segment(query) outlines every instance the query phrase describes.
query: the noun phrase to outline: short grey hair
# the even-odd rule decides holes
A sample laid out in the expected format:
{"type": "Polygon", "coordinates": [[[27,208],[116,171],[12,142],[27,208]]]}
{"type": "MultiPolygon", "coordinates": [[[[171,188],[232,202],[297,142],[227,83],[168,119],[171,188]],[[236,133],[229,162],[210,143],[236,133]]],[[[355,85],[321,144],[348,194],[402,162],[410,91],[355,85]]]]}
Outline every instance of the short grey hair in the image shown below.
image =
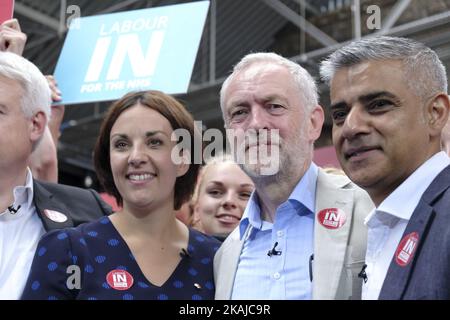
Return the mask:
{"type": "Polygon", "coordinates": [[[16,54],[8,52],[0,52],[0,76],[2,76],[12,80],[16,80],[21,86],[23,90],[23,95],[20,102],[23,113],[27,118],[31,118],[35,114],[40,111],[45,113],[47,120],[50,118],[51,110],[51,91],[48,83],[45,77],[34,64],[22,57],[16,54]]]}
{"type": "Polygon", "coordinates": [[[222,111],[225,117],[224,108],[225,108],[224,101],[224,96],[229,84],[237,73],[248,68],[253,65],[258,64],[271,64],[285,67],[291,74],[298,88],[299,94],[306,109],[309,113],[317,105],[319,100],[317,86],[313,78],[303,67],[296,63],[275,53],[266,53],[261,52],[257,53],[252,53],[245,56],[241,59],[239,63],[235,65],[232,72],[224,82],[220,92],[220,103],[222,111]]]}
{"type": "Polygon", "coordinates": [[[329,56],[326,60],[322,61],[320,69],[321,78],[329,85],[335,74],[339,69],[352,66],[370,60],[398,60],[403,62],[404,70],[404,79],[409,88],[415,92],[417,96],[424,101],[437,93],[447,93],[447,78],[445,68],[438,56],[433,50],[421,43],[411,39],[398,37],[381,36],[377,36],[355,41],[337,50],[329,56]]]}

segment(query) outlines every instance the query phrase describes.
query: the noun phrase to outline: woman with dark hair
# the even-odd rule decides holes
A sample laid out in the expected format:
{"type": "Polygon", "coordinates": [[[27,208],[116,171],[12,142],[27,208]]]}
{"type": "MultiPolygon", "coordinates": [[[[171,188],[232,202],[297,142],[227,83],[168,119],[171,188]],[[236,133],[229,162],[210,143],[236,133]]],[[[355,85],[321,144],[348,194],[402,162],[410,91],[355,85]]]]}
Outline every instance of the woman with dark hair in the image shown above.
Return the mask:
{"type": "Polygon", "coordinates": [[[170,96],[158,91],[146,91],[128,94],[112,105],[102,125],[94,154],[94,162],[99,179],[106,191],[115,196],[122,210],[96,222],[82,225],[76,228],[50,233],[40,241],[23,297],[25,299],[190,299],[197,300],[214,298],[213,268],[213,257],[220,243],[216,240],[187,227],[175,217],[174,211],[191,197],[200,165],[194,163],[195,139],[201,138],[195,128],[193,118],[180,103],[170,96]],[[190,136],[190,143],[181,144],[182,137],[187,131],[190,136]]]}

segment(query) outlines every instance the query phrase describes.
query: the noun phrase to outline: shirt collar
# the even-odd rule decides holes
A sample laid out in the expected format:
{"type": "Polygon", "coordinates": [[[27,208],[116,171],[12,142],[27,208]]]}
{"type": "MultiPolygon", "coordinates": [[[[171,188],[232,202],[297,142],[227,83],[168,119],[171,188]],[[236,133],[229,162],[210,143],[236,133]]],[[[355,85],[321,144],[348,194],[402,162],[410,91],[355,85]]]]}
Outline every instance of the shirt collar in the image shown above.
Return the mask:
{"type": "Polygon", "coordinates": [[[288,202],[301,204],[308,209],[310,213],[315,212],[315,208],[316,188],[318,173],[318,167],[312,162],[310,166],[292,192],[288,199],[288,202]]]}
{"type": "MultiPolygon", "coordinates": [[[[288,202],[292,204],[295,207],[303,206],[312,214],[315,210],[316,187],[318,174],[318,167],[312,162],[308,169],[292,191],[287,201],[280,205],[280,207],[284,204],[288,202]]],[[[248,202],[239,225],[240,237],[242,240],[249,224],[254,228],[261,230],[265,230],[270,229],[272,224],[261,219],[261,211],[258,197],[255,190],[252,194],[248,202]]]]}
{"type": "Polygon", "coordinates": [[[29,208],[33,205],[33,179],[31,171],[28,167],[27,172],[25,185],[19,186],[14,187],[13,191],[14,201],[11,207],[17,208],[20,206],[21,210],[14,214],[11,214],[8,209],[1,213],[0,212],[0,217],[5,217],[5,219],[11,219],[22,216],[28,212],[30,212],[29,208]]]}
{"type": "Polygon", "coordinates": [[[450,164],[450,159],[445,152],[441,151],[433,156],[425,162],[418,168],[401,184],[373,211],[365,218],[365,224],[370,225],[372,220],[375,215],[389,215],[400,219],[409,220],[411,216],[418,204],[423,194],[435,178],[443,170],[450,164]]]}

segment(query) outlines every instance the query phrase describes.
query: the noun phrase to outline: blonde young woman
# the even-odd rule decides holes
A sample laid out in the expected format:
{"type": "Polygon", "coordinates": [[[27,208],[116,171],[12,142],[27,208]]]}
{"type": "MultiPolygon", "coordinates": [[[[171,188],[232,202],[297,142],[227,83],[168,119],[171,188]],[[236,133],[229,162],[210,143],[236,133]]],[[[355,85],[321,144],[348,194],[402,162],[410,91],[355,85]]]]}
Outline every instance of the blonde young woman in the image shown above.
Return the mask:
{"type": "Polygon", "coordinates": [[[254,188],[253,182],[228,155],[221,155],[206,160],[206,164],[201,170],[192,202],[193,210],[193,218],[192,225],[199,230],[209,235],[212,235],[221,240],[234,230],[239,223],[245,209],[248,200],[254,188]]]}

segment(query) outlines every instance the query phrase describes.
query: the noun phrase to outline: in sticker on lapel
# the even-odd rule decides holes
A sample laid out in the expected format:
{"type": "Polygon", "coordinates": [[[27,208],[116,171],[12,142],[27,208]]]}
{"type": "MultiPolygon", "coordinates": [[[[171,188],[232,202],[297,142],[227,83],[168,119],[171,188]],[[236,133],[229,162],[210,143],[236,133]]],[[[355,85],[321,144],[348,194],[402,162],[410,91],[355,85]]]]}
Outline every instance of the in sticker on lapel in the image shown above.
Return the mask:
{"type": "Polygon", "coordinates": [[[317,216],[320,224],[326,228],[329,229],[337,229],[341,227],[345,224],[346,220],[346,215],[344,211],[338,208],[328,208],[320,211],[317,216]]]}
{"type": "Polygon", "coordinates": [[[132,287],[134,280],[130,273],[124,270],[116,269],[117,270],[113,270],[108,273],[106,278],[108,285],[112,288],[116,290],[121,290],[119,291],[127,290],[132,287]]]}
{"type": "Polygon", "coordinates": [[[43,212],[46,217],[51,220],[58,223],[63,223],[67,221],[68,219],[66,215],[60,212],[53,210],[45,209],[43,212]]]}
{"type": "Polygon", "coordinates": [[[418,244],[419,238],[419,236],[417,232],[412,232],[404,237],[399,244],[396,251],[395,256],[395,260],[398,265],[402,267],[404,267],[408,265],[412,259],[416,250],[418,244]]]}

